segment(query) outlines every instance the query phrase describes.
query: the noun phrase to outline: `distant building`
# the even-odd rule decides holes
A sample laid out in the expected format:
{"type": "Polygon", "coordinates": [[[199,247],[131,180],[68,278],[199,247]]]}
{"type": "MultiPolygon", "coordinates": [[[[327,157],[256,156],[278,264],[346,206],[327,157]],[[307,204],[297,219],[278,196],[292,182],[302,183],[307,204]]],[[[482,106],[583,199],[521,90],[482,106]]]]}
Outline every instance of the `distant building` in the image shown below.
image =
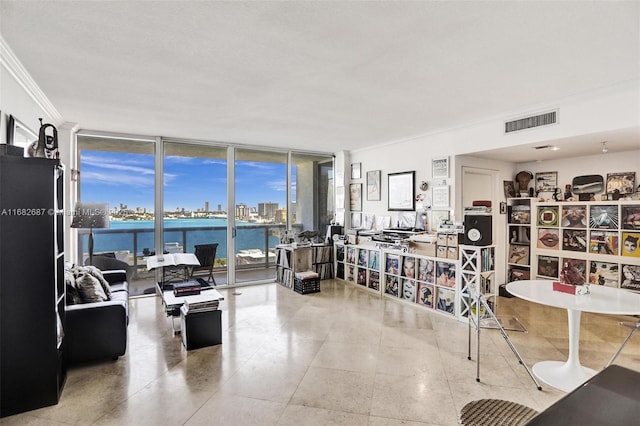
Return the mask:
{"type": "Polygon", "coordinates": [[[205,201],[205,205],[204,210],[205,212],[209,212],[209,201],[205,201]]]}
{"type": "Polygon", "coordinates": [[[249,209],[247,205],[243,203],[236,205],[235,213],[235,217],[239,219],[248,219],[249,217],[249,209]]]}
{"type": "Polygon", "coordinates": [[[267,202],[265,203],[258,203],[258,215],[263,218],[268,219],[274,219],[278,210],[279,203],[267,202]]]}

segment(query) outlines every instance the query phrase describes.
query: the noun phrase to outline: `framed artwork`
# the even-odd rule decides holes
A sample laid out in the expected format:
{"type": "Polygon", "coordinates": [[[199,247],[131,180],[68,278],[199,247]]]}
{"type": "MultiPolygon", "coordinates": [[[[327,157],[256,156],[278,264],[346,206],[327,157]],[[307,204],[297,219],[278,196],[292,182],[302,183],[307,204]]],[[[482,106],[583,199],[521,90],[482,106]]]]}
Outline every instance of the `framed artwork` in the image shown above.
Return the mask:
{"type": "Polygon", "coordinates": [[[634,192],[635,184],[635,172],[626,172],[624,173],[613,173],[607,174],[606,187],[606,193],[609,194],[615,193],[617,190],[621,194],[629,194],[634,192]]]}
{"type": "Polygon", "coordinates": [[[622,239],[621,252],[622,256],[640,257],[640,250],[639,246],[640,238],[640,232],[626,232],[626,231],[622,233],[622,239]]]}
{"type": "Polygon", "coordinates": [[[432,208],[445,208],[449,207],[449,185],[444,186],[432,187],[432,208]]]}
{"type": "Polygon", "coordinates": [[[449,178],[449,157],[443,157],[441,158],[436,158],[432,159],[432,178],[449,178]]]}
{"type": "Polygon", "coordinates": [[[557,170],[552,172],[545,172],[535,173],[535,188],[536,192],[550,192],[554,191],[557,186],[557,170]]]}
{"type": "Polygon", "coordinates": [[[354,184],[350,184],[350,211],[362,211],[362,184],[358,183],[359,184],[354,184]]]}
{"type": "Polygon", "coordinates": [[[360,179],[361,177],[361,163],[352,163],[351,166],[351,179],[360,179]]]}
{"type": "Polygon", "coordinates": [[[505,198],[513,198],[517,195],[514,183],[513,181],[505,181],[507,180],[503,181],[503,185],[505,198]]]}
{"type": "Polygon", "coordinates": [[[634,205],[621,205],[622,212],[621,223],[622,229],[640,230],[640,206],[634,205]]]}
{"type": "Polygon", "coordinates": [[[368,171],[366,179],[367,181],[367,200],[372,201],[377,201],[381,200],[381,170],[375,170],[373,171],[368,171]]]}
{"type": "Polygon", "coordinates": [[[362,225],[362,217],[361,213],[351,213],[351,223],[350,221],[351,228],[359,229],[362,225]]]}
{"type": "Polygon", "coordinates": [[[408,172],[404,172],[388,174],[388,211],[411,211],[415,210],[415,199],[414,195],[415,191],[415,171],[408,172]]]}

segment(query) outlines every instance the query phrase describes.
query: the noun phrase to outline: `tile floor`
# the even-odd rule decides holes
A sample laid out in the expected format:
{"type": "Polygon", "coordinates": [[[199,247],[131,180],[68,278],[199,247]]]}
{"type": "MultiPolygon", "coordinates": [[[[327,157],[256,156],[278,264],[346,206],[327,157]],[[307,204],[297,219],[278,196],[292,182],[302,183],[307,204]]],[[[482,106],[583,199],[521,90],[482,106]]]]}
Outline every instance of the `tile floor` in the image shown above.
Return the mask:
{"type": "MultiPolygon", "coordinates": [[[[497,330],[482,330],[480,383],[475,381],[475,361],[467,360],[467,325],[443,315],[379,296],[341,281],[323,281],[321,293],[301,296],[275,283],[250,287],[222,290],[226,299],[223,303],[223,344],[187,352],[171,328],[158,297],[135,298],[131,300],[128,351],[121,359],[70,368],[60,404],[2,419],[2,425],[322,425],[333,424],[356,425],[455,425],[460,408],[473,399],[492,398],[511,400],[542,410],[565,394],[546,386],[538,391],[497,330]]],[[[513,341],[530,366],[540,359],[566,359],[568,345],[566,311],[514,299],[499,298],[498,315],[517,316],[529,332],[510,332],[513,341]]],[[[581,363],[596,370],[603,367],[629,331],[618,322],[635,318],[582,314],[581,363]]],[[[617,363],[640,371],[640,334],[626,348],[617,363]]]]}

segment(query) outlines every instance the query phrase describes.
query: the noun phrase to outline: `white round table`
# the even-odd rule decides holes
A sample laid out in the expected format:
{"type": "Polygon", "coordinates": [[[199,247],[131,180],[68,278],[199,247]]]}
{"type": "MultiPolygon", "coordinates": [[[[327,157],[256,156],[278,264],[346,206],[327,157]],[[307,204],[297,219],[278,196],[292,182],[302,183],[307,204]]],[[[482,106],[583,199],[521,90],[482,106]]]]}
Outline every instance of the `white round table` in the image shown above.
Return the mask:
{"type": "Polygon", "coordinates": [[[535,374],[542,382],[568,393],[595,375],[596,371],[582,366],[579,360],[579,347],[580,319],[582,311],[603,314],[626,315],[640,315],[640,294],[621,289],[602,286],[590,285],[590,294],[584,295],[575,295],[559,292],[553,290],[553,280],[522,280],[508,283],[506,287],[507,291],[517,297],[525,300],[550,306],[567,309],[568,315],[569,347],[569,354],[566,362],[558,361],[544,361],[536,363],[532,369],[535,374]]]}

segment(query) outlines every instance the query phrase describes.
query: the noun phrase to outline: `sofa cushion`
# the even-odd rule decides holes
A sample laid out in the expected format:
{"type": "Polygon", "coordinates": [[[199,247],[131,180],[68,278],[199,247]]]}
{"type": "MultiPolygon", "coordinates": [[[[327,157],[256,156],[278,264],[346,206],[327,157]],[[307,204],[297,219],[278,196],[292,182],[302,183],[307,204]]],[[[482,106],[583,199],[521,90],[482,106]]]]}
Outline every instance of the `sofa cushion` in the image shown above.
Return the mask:
{"type": "Polygon", "coordinates": [[[76,286],[83,303],[100,302],[109,300],[109,298],[106,294],[99,280],[95,277],[88,273],[84,272],[76,278],[76,286]]]}
{"type": "Polygon", "coordinates": [[[65,268],[65,277],[66,297],[66,301],[67,305],[71,305],[75,304],[82,303],[82,300],[76,286],[76,280],[71,270],[65,268]]]}
{"type": "Polygon", "coordinates": [[[103,290],[107,297],[107,300],[109,300],[111,291],[110,286],[106,279],[104,278],[101,270],[94,266],[85,266],[80,268],[90,275],[98,280],[103,290]]]}

